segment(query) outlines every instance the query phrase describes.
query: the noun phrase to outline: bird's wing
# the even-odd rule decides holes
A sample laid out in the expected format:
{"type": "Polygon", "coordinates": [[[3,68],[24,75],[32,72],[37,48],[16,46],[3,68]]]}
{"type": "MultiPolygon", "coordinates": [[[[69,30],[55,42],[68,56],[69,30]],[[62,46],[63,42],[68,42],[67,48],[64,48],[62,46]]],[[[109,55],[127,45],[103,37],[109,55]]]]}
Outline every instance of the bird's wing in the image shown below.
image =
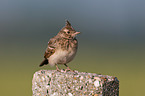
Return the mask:
{"type": "Polygon", "coordinates": [[[56,39],[55,38],[51,38],[48,43],[48,46],[45,52],[44,57],[44,58],[48,58],[53,54],[54,54],[56,47],[56,39]]]}

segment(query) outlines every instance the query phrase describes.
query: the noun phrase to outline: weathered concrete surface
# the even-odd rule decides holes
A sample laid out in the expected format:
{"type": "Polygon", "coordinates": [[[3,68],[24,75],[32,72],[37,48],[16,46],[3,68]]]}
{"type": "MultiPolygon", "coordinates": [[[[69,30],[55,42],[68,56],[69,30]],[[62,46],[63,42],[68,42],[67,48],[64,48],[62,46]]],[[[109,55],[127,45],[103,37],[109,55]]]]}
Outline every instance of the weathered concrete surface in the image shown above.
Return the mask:
{"type": "Polygon", "coordinates": [[[119,82],[116,77],[104,75],[100,75],[93,73],[79,72],[75,71],[75,73],[71,72],[63,73],[65,72],[58,72],[54,70],[41,70],[37,72],[36,71],[33,77],[32,84],[32,86],[33,96],[119,96],[119,82]]]}

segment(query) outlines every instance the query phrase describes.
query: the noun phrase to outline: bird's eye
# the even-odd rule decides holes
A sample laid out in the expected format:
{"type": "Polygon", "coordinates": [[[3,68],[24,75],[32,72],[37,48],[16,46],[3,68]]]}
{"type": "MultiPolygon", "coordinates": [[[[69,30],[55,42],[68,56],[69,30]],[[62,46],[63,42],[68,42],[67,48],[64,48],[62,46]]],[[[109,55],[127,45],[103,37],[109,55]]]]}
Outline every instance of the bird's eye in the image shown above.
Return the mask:
{"type": "Polygon", "coordinates": [[[71,31],[66,32],[69,34],[70,32],[71,31]]]}

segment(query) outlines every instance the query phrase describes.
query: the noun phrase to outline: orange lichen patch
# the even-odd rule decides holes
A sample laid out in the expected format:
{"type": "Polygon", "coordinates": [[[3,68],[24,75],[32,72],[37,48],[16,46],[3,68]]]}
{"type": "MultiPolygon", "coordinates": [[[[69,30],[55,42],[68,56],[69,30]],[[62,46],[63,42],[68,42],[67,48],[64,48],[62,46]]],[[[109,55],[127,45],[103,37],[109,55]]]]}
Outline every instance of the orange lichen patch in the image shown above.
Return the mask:
{"type": "Polygon", "coordinates": [[[95,88],[93,87],[92,85],[91,89],[95,88]]]}
{"type": "Polygon", "coordinates": [[[75,80],[78,78],[74,77],[75,80]]]}
{"type": "Polygon", "coordinates": [[[98,96],[98,94],[93,95],[96,96],[98,96]]]}

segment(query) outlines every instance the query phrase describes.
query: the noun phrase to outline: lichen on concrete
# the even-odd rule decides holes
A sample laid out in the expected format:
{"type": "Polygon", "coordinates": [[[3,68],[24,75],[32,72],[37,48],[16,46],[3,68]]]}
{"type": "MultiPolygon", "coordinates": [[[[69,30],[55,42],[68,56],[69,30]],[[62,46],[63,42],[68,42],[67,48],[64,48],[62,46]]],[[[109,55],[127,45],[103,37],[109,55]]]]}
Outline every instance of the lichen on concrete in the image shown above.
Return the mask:
{"type": "Polygon", "coordinates": [[[60,72],[53,70],[41,70],[37,72],[36,71],[33,77],[32,84],[32,86],[33,96],[119,96],[119,82],[116,77],[105,75],[99,75],[94,73],[78,72],[79,71],[71,72],[60,72]]]}

